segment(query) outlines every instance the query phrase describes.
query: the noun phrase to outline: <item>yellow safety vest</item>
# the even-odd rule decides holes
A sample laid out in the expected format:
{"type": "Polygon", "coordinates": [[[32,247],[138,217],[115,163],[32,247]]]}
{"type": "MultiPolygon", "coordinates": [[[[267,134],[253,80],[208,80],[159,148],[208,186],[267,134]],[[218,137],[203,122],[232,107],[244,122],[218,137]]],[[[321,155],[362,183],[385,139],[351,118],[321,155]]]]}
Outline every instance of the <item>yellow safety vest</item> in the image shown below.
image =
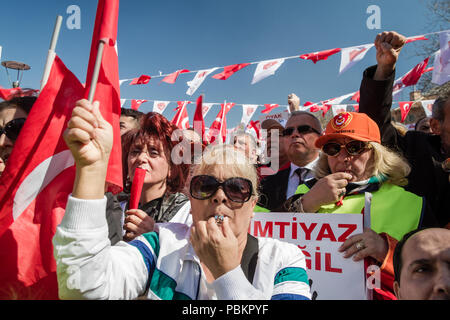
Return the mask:
{"type": "MultiPolygon", "coordinates": [[[[419,226],[423,208],[423,198],[405,190],[398,186],[388,183],[383,183],[377,191],[372,192],[371,209],[371,229],[378,233],[385,232],[399,241],[406,233],[415,229],[419,226]]],[[[350,195],[344,198],[342,207],[334,204],[323,205],[317,213],[333,213],[360,214],[365,206],[365,196],[363,192],[362,194],[350,195]]],[[[309,188],[304,184],[297,187],[296,194],[303,194],[309,191],[309,188]]]]}

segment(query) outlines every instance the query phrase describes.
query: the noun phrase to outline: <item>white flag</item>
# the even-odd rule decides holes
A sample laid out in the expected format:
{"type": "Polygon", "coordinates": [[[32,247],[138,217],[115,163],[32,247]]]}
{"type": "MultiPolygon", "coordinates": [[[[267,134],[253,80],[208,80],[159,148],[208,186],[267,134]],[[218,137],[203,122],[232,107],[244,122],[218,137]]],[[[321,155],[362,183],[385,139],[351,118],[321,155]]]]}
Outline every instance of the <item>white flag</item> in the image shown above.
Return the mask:
{"type": "Polygon", "coordinates": [[[202,114],[204,118],[209,111],[214,103],[203,103],[202,106],[202,114]]]}
{"type": "Polygon", "coordinates": [[[245,124],[244,125],[246,127],[252,117],[256,111],[258,107],[258,105],[250,104],[245,104],[247,105],[242,105],[242,114],[241,123],[245,124]]]}
{"type": "Polygon", "coordinates": [[[162,114],[163,112],[167,107],[170,102],[171,101],[154,101],[153,108],[153,110],[151,111],[156,112],[162,114]]]}
{"type": "Polygon", "coordinates": [[[121,109],[126,101],[126,99],[120,99],[121,107],[121,109]]]}
{"type": "Polygon", "coordinates": [[[284,58],[279,58],[281,59],[276,59],[263,61],[259,62],[256,68],[253,79],[251,83],[252,84],[254,84],[260,81],[269,76],[273,75],[276,71],[284,62],[284,58]]]}
{"type": "Polygon", "coordinates": [[[0,59],[1,61],[2,48],[2,46],[0,46],[0,59]]]}
{"type": "Polygon", "coordinates": [[[339,115],[337,114],[345,112],[347,111],[347,105],[332,105],[332,108],[333,116],[339,115]]]}
{"type": "Polygon", "coordinates": [[[338,97],[328,100],[327,104],[338,105],[342,103],[342,101],[343,101],[351,97],[356,93],[354,92],[338,97]]]}
{"type": "Polygon", "coordinates": [[[186,82],[189,87],[186,93],[188,95],[193,95],[209,74],[218,69],[217,67],[209,69],[203,70],[198,71],[193,80],[186,82]]]}
{"type": "Polygon", "coordinates": [[[374,46],[374,44],[364,44],[366,45],[354,46],[355,47],[342,48],[341,53],[341,62],[340,67],[339,74],[341,74],[346,71],[350,68],[355,64],[364,58],[365,54],[370,50],[370,48],[374,46]]]}
{"type": "Polygon", "coordinates": [[[431,117],[432,115],[432,107],[435,100],[423,100],[419,102],[423,103],[422,104],[422,106],[427,117],[431,117]]]}
{"type": "Polygon", "coordinates": [[[445,83],[450,80],[450,32],[440,33],[440,49],[435,56],[433,73],[432,78],[432,83],[436,84],[441,85],[445,83]]]}

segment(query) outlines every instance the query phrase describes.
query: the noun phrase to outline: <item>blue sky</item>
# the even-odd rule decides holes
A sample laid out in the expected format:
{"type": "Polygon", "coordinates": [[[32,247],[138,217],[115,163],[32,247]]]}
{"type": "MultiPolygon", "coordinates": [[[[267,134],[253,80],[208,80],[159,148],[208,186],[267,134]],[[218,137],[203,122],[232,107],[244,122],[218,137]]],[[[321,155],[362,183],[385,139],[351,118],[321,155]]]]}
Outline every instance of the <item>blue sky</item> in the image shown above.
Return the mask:
{"type": "MultiPolygon", "coordinates": [[[[191,70],[298,55],[328,49],[371,43],[379,31],[392,30],[411,36],[441,30],[430,30],[426,17],[426,0],[369,1],[363,0],[344,0],[340,1],[324,0],[309,1],[299,0],[189,0],[122,0],[120,4],[118,37],[119,73],[121,80],[136,77],[142,74],[156,75],[160,72],[168,73],[185,68],[191,70]],[[367,29],[366,22],[370,15],[366,11],[369,5],[378,5],[381,10],[381,29],[367,29]]],[[[234,102],[238,104],[263,104],[270,103],[287,104],[287,95],[293,92],[301,98],[302,104],[306,101],[316,101],[336,97],[358,90],[363,70],[375,63],[375,51],[373,47],[361,62],[340,76],[338,74],[340,59],[339,53],[315,64],[308,60],[294,59],[286,60],[275,75],[250,85],[256,65],[251,65],[235,74],[225,81],[207,78],[193,96],[186,95],[186,82],[194,78],[195,73],[181,74],[175,84],[160,83],[161,78],[152,79],[147,85],[130,86],[125,82],[121,87],[121,97],[129,99],[170,100],[194,100],[203,92],[205,102],[234,102]]],[[[40,82],[54,24],[57,14],[64,17],[56,52],[72,72],[84,83],[97,2],[92,0],[74,0],[42,1],[20,0],[2,4],[2,11],[9,12],[0,18],[0,44],[3,48],[1,60],[14,60],[28,63],[33,68],[23,74],[22,87],[39,88],[40,82]],[[71,15],[65,12],[70,5],[78,5],[81,11],[81,29],[69,30],[66,25],[67,18],[71,15]]],[[[413,55],[419,41],[408,45],[403,50],[397,68],[397,76],[401,76],[426,57],[413,55]]],[[[241,117],[241,106],[236,106],[228,113],[228,128],[236,126],[241,117]]],[[[206,118],[206,124],[210,125],[220,108],[216,104],[206,118]]],[[[10,87],[4,67],[0,71],[0,86],[10,87]]],[[[175,103],[169,105],[164,114],[170,120],[174,114],[175,103]]],[[[140,111],[150,112],[154,103],[147,102],[142,105],[140,111]]],[[[189,117],[193,117],[195,103],[188,106],[189,117]]],[[[257,112],[252,119],[257,119],[261,113],[257,112]]],[[[125,107],[131,106],[129,100],[125,107]]]]}

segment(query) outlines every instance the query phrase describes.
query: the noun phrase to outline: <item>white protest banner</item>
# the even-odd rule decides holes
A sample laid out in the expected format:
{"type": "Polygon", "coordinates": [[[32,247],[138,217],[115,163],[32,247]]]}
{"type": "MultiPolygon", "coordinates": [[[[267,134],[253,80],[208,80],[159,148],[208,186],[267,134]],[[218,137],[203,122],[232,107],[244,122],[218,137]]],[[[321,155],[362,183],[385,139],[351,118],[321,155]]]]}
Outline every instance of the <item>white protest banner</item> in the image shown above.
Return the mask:
{"type": "Polygon", "coordinates": [[[268,237],[295,244],[301,249],[305,256],[308,278],[311,283],[311,295],[318,300],[366,300],[364,265],[363,261],[355,262],[351,258],[345,259],[338,249],[349,236],[363,232],[363,214],[322,214],[300,213],[274,213],[256,212],[248,231],[251,235],[259,237],[268,237]]]}

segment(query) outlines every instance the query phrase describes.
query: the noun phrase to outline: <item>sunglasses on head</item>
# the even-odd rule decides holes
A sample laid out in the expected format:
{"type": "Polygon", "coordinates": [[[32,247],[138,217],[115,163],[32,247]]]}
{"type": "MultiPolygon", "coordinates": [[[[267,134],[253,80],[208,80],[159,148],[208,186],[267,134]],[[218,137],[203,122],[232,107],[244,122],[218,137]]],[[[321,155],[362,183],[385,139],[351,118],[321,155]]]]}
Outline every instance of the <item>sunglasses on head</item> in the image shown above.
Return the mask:
{"type": "Polygon", "coordinates": [[[334,142],[329,142],[323,145],[322,150],[323,152],[329,156],[337,156],[340,152],[343,146],[345,148],[348,154],[353,156],[361,154],[364,150],[369,149],[369,146],[367,142],[354,140],[349,142],[345,144],[341,144],[334,142]]]}
{"type": "Polygon", "coordinates": [[[293,134],[295,130],[297,130],[299,134],[303,134],[311,132],[314,132],[320,135],[321,134],[319,131],[312,127],[308,125],[301,125],[297,127],[288,127],[284,129],[283,130],[282,132],[283,136],[289,136],[293,134]]]}
{"type": "Polygon", "coordinates": [[[193,177],[190,184],[190,193],[193,198],[200,200],[205,200],[212,197],[221,186],[225,194],[232,202],[245,203],[251,198],[253,189],[251,181],[247,179],[238,177],[230,178],[220,183],[215,177],[207,175],[199,175],[193,177]]]}
{"type": "Polygon", "coordinates": [[[0,135],[5,134],[10,140],[15,141],[17,138],[24,124],[26,119],[24,118],[17,118],[10,121],[2,128],[0,128],[0,135]]]}

